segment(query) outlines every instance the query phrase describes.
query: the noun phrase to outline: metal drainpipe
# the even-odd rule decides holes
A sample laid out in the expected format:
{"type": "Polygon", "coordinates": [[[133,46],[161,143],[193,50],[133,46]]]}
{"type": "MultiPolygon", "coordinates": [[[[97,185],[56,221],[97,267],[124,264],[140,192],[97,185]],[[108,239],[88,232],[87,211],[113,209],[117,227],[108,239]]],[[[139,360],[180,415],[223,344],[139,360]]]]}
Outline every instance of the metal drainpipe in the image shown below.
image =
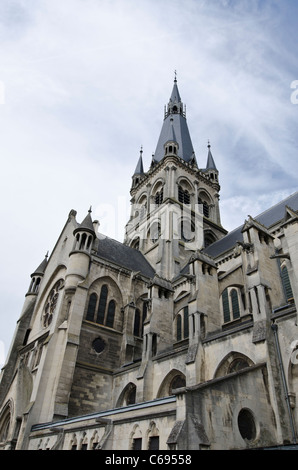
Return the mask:
{"type": "Polygon", "coordinates": [[[277,324],[273,323],[271,327],[274,333],[276,348],[278,356],[279,363],[282,379],[285,397],[286,402],[289,416],[292,435],[293,443],[295,444],[297,443],[296,436],[295,427],[292,412],[291,406],[290,405],[289,396],[286,379],[282,360],[278,335],[278,328],[277,324]]]}

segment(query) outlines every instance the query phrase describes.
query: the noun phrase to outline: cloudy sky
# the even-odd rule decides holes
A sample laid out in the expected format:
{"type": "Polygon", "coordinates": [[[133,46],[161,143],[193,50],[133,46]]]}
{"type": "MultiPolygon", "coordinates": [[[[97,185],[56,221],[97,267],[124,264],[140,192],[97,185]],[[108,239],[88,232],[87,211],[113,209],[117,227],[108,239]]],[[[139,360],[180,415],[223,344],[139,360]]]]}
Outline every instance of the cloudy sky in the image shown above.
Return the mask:
{"type": "Polygon", "coordinates": [[[205,167],[207,156],[207,141],[211,142],[213,156],[220,172],[222,225],[229,230],[241,225],[248,214],[255,216],[298,189],[298,135],[297,131],[298,109],[296,89],[291,87],[298,78],[298,1],[291,0],[62,0],[0,0],[0,119],[1,199],[0,366],[4,362],[30,281],[30,275],[40,263],[47,251],[51,252],[72,208],[76,210],[78,222],[83,220],[91,204],[93,209],[92,217],[100,219],[102,232],[121,241],[129,211],[129,191],[133,172],[142,146],[145,169],[149,167],[162,125],[164,107],[171,94],[175,69],[182,101],[186,104],[188,124],[199,167],[205,167]]]}

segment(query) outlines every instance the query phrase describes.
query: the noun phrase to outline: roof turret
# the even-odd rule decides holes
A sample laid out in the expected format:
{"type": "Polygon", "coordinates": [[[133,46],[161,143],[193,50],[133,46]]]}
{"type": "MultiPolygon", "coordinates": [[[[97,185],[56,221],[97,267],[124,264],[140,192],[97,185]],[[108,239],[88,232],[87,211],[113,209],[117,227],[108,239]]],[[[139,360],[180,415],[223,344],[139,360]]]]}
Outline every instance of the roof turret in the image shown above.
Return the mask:
{"type": "Polygon", "coordinates": [[[79,231],[87,231],[95,235],[94,227],[93,224],[91,216],[91,211],[92,213],[91,206],[88,212],[88,213],[80,225],[75,229],[74,233],[76,233],[79,231]]]}
{"type": "Polygon", "coordinates": [[[39,275],[43,275],[45,271],[48,261],[48,252],[45,256],[44,260],[42,262],[31,275],[31,277],[34,276],[39,275]]]}
{"type": "Polygon", "coordinates": [[[144,174],[143,160],[142,158],[143,150],[141,146],[140,155],[134,174],[135,175],[139,175],[144,174]]]}
{"type": "Polygon", "coordinates": [[[210,148],[211,150],[211,146],[209,141],[208,143],[208,154],[207,161],[206,170],[217,170],[212,154],[210,148]]]}

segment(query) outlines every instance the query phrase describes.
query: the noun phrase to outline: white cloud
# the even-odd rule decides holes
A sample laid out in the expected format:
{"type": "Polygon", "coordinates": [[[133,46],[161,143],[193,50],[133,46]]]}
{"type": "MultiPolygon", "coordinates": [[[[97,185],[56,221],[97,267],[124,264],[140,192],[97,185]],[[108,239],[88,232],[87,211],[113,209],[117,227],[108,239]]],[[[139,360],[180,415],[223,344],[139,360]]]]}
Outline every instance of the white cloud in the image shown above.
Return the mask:
{"type": "MultiPolygon", "coordinates": [[[[137,162],[140,146],[144,147],[145,167],[149,166],[161,129],[164,105],[170,96],[174,71],[178,70],[178,83],[182,99],[187,106],[187,118],[199,165],[204,167],[207,157],[207,140],[211,140],[213,156],[220,172],[222,224],[231,229],[241,224],[248,213],[255,215],[270,206],[274,195],[281,196],[297,186],[297,137],[296,128],[298,107],[291,103],[291,83],[296,77],[293,42],[296,32],[297,6],[289,0],[266,2],[255,1],[151,0],[67,0],[63,1],[3,0],[0,6],[1,65],[0,79],[5,91],[5,102],[0,108],[2,174],[0,214],[3,226],[0,237],[2,265],[1,294],[3,309],[0,314],[0,340],[7,342],[13,331],[29,281],[29,275],[41,261],[46,251],[52,249],[71,208],[76,210],[81,221],[92,204],[95,218],[101,215],[102,205],[112,205],[117,215],[119,200],[129,199],[131,176],[137,162]]],[[[118,218],[109,235],[122,239],[118,218]]]]}

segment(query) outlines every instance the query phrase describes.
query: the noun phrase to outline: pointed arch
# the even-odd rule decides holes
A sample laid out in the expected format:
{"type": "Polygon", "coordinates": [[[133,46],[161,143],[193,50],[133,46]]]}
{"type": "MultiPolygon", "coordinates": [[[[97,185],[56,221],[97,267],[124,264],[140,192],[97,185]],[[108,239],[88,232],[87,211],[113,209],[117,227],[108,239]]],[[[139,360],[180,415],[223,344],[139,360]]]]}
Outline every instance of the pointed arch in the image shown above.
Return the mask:
{"type": "Polygon", "coordinates": [[[176,339],[176,341],[179,341],[184,340],[189,338],[189,310],[188,305],[179,310],[174,319],[174,330],[173,334],[176,339]]]}
{"type": "Polygon", "coordinates": [[[223,359],[218,365],[214,374],[214,378],[222,377],[231,373],[236,372],[247,367],[254,365],[254,363],[249,357],[242,353],[234,351],[226,355],[223,359]]]}
{"type": "Polygon", "coordinates": [[[121,407],[130,405],[136,403],[136,393],[137,389],[135,384],[133,382],[129,382],[125,387],[120,394],[118,399],[116,403],[116,407],[121,407]]]}
{"type": "Polygon", "coordinates": [[[287,303],[288,302],[292,302],[293,300],[293,293],[292,289],[288,272],[287,266],[284,264],[285,265],[281,266],[281,275],[283,287],[287,303]]]}
{"type": "Polygon", "coordinates": [[[153,421],[151,421],[149,427],[146,434],[147,434],[147,443],[148,441],[147,448],[150,450],[158,450],[159,448],[159,430],[157,427],[155,422],[153,421]]]}
{"type": "Polygon", "coordinates": [[[164,195],[163,193],[164,193],[163,189],[164,189],[165,180],[162,178],[158,178],[158,180],[153,184],[151,194],[151,200],[153,203],[154,204],[158,206],[162,204],[164,195]]]}
{"type": "Polygon", "coordinates": [[[157,394],[157,398],[160,398],[172,395],[174,390],[178,388],[180,388],[186,386],[186,378],[185,374],[181,371],[177,369],[173,369],[165,376],[161,383],[157,394]]]}
{"type": "Polygon", "coordinates": [[[190,194],[193,193],[194,193],[194,186],[190,179],[183,175],[184,176],[180,176],[177,180],[177,185],[179,189],[179,185],[183,190],[187,190],[190,194]]]}
{"type": "Polygon", "coordinates": [[[106,326],[107,326],[113,329],[116,304],[114,300],[111,300],[108,305],[107,315],[106,320],[106,326]]]}
{"type": "Polygon", "coordinates": [[[13,410],[13,402],[14,401],[10,400],[4,406],[0,415],[0,443],[4,443],[8,440],[11,429],[13,410]]]}
{"type": "Polygon", "coordinates": [[[96,306],[98,297],[96,293],[93,292],[90,296],[89,299],[88,307],[87,311],[86,320],[90,321],[94,321],[95,315],[96,306]]]}
{"type": "Polygon", "coordinates": [[[133,427],[133,429],[130,435],[129,442],[129,448],[133,450],[142,450],[142,440],[143,438],[141,430],[139,424],[135,424],[133,427]]]}
{"type": "Polygon", "coordinates": [[[85,319],[107,327],[120,330],[122,325],[121,323],[120,308],[123,302],[121,292],[116,282],[111,278],[105,275],[105,277],[96,279],[91,285],[89,289],[90,294],[89,295],[86,304],[85,319]]]}

